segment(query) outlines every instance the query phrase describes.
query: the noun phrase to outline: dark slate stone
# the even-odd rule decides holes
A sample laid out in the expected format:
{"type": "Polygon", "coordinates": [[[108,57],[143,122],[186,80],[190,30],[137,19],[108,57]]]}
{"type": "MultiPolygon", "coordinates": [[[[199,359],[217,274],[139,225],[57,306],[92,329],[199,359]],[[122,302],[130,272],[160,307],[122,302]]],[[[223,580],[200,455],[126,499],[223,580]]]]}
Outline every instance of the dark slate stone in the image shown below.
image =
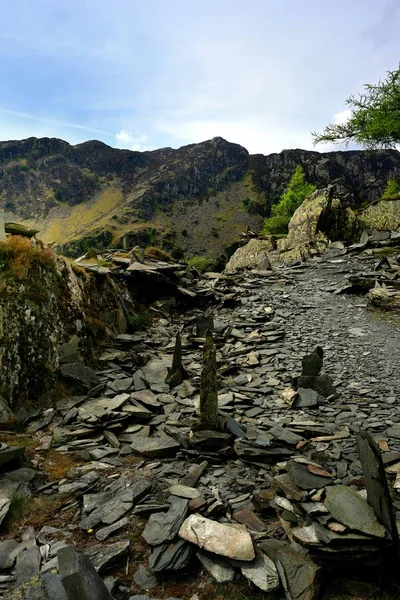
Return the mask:
{"type": "Polygon", "coordinates": [[[319,594],[321,569],[307,556],[298,552],[287,543],[277,540],[271,539],[259,545],[260,550],[266,554],[276,565],[280,576],[287,600],[317,600],[319,594]]]}
{"type": "Polygon", "coordinates": [[[21,585],[39,573],[41,558],[39,548],[38,546],[34,546],[23,551],[17,557],[15,568],[16,585],[19,586],[21,585]]]}
{"type": "Polygon", "coordinates": [[[292,403],[292,407],[296,408],[315,407],[319,405],[319,402],[326,399],[319,395],[316,391],[312,389],[302,388],[298,388],[297,393],[292,403]]]}
{"type": "Polygon", "coordinates": [[[184,540],[180,540],[176,542],[168,544],[164,544],[155,548],[152,552],[149,559],[149,566],[152,571],[159,572],[166,570],[176,570],[183,569],[190,561],[193,551],[193,546],[184,540]]]}
{"type": "Polygon", "coordinates": [[[288,471],[296,486],[301,489],[306,490],[318,489],[329,485],[332,481],[330,478],[316,475],[308,471],[306,464],[300,463],[292,460],[288,462],[288,471]]]}
{"type": "Polygon", "coordinates": [[[207,330],[211,332],[215,331],[214,330],[214,326],[213,317],[210,315],[203,315],[205,316],[198,317],[196,321],[196,337],[205,338],[207,330]]]}
{"type": "Polygon", "coordinates": [[[234,418],[230,417],[225,417],[225,425],[227,430],[236,438],[242,438],[246,437],[246,431],[238,424],[234,418]]]}
{"type": "Polygon", "coordinates": [[[61,374],[66,378],[81,384],[84,387],[89,390],[95,386],[99,385],[100,381],[96,374],[93,370],[86,366],[80,363],[68,363],[61,366],[61,374]]]}
{"type": "Polygon", "coordinates": [[[323,362],[323,349],[319,346],[317,346],[314,351],[310,354],[304,357],[302,361],[302,376],[318,376],[322,368],[323,362]]]}
{"type": "Polygon", "coordinates": [[[185,374],[182,363],[182,346],[180,333],[178,332],[176,335],[176,339],[175,344],[171,369],[170,369],[166,379],[166,383],[168,383],[171,389],[181,384],[184,378],[185,374]]]}
{"type": "Polygon", "coordinates": [[[314,377],[310,376],[300,376],[295,380],[296,388],[309,388],[315,390],[317,393],[326,398],[333,395],[335,396],[337,395],[337,391],[333,384],[333,381],[331,377],[327,375],[319,375],[314,377]]]}
{"type": "Polygon", "coordinates": [[[21,446],[10,446],[0,451],[0,466],[7,464],[17,459],[23,455],[25,451],[25,448],[21,446]]]}
{"type": "Polygon", "coordinates": [[[399,540],[398,531],[396,525],[396,520],[385,472],[380,450],[374,439],[368,432],[363,431],[358,434],[356,440],[357,448],[363,471],[365,485],[367,492],[367,499],[368,503],[374,511],[380,523],[382,523],[389,533],[396,547],[399,545],[399,540]]]}
{"type": "Polygon", "coordinates": [[[158,582],[156,576],[147,569],[144,565],[140,565],[136,571],[134,575],[134,580],[137,586],[141,589],[150,590],[157,586],[158,582]]]}
{"type": "Polygon", "coordinates": [[[58,550],[58,567],[61,578],[68,600],[113,600],[113,599],[103,581],[96,571],[89,558],[80,550],[72,546],[67,546],[58,550]]]}
{"type": "Polygon", "coordinates": [[[0,570],[3,570],[12,568],[15,562],[17,555],[24,549],[24,545],[19,543],[14,540],[6,540],[0,542],[0,570]]]}
{"type": "Polygon", "coordinates": [[[174,499],[169,509],[166,513],[154,513],[150,516],[142,535],[143,537],[149,545],[157,546],[175,538],[178,533],[180,527],[187,515],[188,509],[188,499],[179,498],[174,499]]]}

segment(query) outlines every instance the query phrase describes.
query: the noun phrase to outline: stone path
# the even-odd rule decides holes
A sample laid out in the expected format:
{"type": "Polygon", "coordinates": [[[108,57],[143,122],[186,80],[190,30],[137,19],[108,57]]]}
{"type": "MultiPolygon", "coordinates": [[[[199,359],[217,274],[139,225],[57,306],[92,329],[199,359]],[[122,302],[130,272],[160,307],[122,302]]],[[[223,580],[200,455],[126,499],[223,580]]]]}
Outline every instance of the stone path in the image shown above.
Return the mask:
{"type": "MultiPolygon", "coordinates": [[[[217,432],[198,427],[199,390],[204,340],[204,309],[195,308],[169,318],[160,318],[149,331],[119,336],[110,348],[104,348],[89,394],[62,399],[56,407],[30,421],[28,430],[37,442],[34,464],[40,465],[39,456],[53,446],[59,453],[80,458],[64,480],[45,482],[38,471],[16,462],[13,448],[0,449],[0,461],[10,466],[0,478],[0,515],[3,519],[18,487],[33,494],[65,496],[65,505],[54,528],[22,532],[12,541],[0,542],[0,590],[18,586],[40,574],[48,598],[53,599],[44,575],[58,566],[57,551],[74,544],[84,548],[99,573],[108,573],[116,565],[125,567],[126,577],[105,580],[111,595],[123,599],[150,589],[160,592],[166,574],[182,569],[203,569],[221,583],[242,576],[261,594],[283,587],[288,598],[316,600],[326,563],[337,559],[365,558],[390,546],[389,535],[366,501],[361,466],[356,447],[356,435],[362,430],[370,431],[382,451],[384,464],[391,484],[400,489],[400,420],[399,395],[400,332],[380,315],[367,311],[365,297],[334,293],[344,285],[347,274],[373,268],[373,259],[356,256],[326,257],[275,273],[243,272],[229,279],[210,275],[197,284],[206,297],[211,292],[215,302],[205,310],[213,322],[219,377],[219,404],[222,429],[217,432]],[[303,359],[318,345],[323,349],[323,378],[311,376],[312,384],[296,389],[296,379],[301,375],[303,359]],[[168,378],[177,332],[181,333],[185,381],[171,389],[168,378]],[[127,535],[138,518],[144,518],[141,543],[127,535]],[[315,392],[316,382],[324,389],[315,392]]],[[[79,372],[79,367],[69,366],[69,376],[79,372]]],[[[400,502],[395,496],[394,507],[400,511],[400,502]]]]}

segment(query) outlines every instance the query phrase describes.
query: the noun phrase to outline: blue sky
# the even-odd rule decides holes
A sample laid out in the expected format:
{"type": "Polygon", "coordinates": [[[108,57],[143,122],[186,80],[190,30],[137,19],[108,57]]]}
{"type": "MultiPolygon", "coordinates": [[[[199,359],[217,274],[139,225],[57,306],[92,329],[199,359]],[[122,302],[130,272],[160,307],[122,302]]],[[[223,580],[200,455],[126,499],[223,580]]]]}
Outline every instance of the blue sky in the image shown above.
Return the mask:
{"type": "MultiPolygon", "coordinates": [[[[321,130],[326,123],[345,118],[345,98],[352,93],[361,91],[363,84],[376,82],[389,69],[397,69],[400,57],[400,0],[196,0],[8,0],[0,0],[0,139],[21,139],[32,136],[58,137],[75,144],[90,139],[99,139],[112,146],[141,150],[198,142],[218,135],[243,145],[251,152],[272,153],[287,148],[313,148],[310,130],[321,130]]],[[[319,146],[321,152],[332,148],[319,146]]]]}

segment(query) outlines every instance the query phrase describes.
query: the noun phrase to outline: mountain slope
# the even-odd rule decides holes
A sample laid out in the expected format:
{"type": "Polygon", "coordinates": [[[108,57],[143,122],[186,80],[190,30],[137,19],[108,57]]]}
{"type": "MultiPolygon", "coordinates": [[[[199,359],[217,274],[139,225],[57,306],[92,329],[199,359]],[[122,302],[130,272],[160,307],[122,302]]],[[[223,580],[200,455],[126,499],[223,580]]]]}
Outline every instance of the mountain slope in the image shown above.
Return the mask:
{"type": "Polygon", "coordinates": [[[62,140],[45,138],[0,143],[0,207],[6,210],[6,219],[37,227],[41,230],[39,236],[47,242],[53,242],[65,252],[77,254],[92,246],[129,247],[136,244],[144,245],[155,244],[174,251],[176,256],[202,254],[215,259],[236,243],[240,233],[248,227],[259,230],[265,217],[283,192],[297,164],[302,164],[308,180],[321,188],[333,183],[337,193],[351,206],[357,206],[380,197],[389,176],[400,178],[400,153],[393,151],[364,152],[360,151],[321,153],[302,150],[289,150],[267,156],[250,154],[242,147],[219,138],[177,149],[166,148],[143,153],[111,148],[102,142],[90,141],[73,147],[62,140]]]}

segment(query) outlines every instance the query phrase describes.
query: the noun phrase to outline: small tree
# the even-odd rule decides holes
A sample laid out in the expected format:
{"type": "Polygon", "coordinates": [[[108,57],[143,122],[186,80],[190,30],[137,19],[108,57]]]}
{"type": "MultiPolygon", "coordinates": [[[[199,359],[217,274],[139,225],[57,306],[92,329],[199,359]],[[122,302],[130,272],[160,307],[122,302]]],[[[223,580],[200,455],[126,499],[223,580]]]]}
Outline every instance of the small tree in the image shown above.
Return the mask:
{"type": "Polygon", "coordinates": [[[317,187],[305,181],[303,166],[298,165],[289,183],[286,191],[277,204],[272,206],[271,211],[271,216],[264,220],[264,233],[269,234],[284,234],[288,232],[288,225],[291,218],[296,210],[302,203],[317,187]]]}
{"type": "Polygon", "coordinates": [[[322,133],[313,132],[314,144],[332,142],[336,143],[353,141],[367,148],[395,148],[400,141],[400,67],[394,71],[388,71],[386,79],[380,81],[376,84],[365,84],[365,93],[351,96],[346,100],[346,104],[351,107],[351,116],[345,123],[327,125],[322,133]]]}
{"type": "Polygon", "coordinates": [[[397,199],[400,195],[400,186],[399,182],[395,179],[393,178],[389,178],[387,182],[387,184],[384,191],[382,195],[382,199],[391,199],[395,198],[397,199]]]}

